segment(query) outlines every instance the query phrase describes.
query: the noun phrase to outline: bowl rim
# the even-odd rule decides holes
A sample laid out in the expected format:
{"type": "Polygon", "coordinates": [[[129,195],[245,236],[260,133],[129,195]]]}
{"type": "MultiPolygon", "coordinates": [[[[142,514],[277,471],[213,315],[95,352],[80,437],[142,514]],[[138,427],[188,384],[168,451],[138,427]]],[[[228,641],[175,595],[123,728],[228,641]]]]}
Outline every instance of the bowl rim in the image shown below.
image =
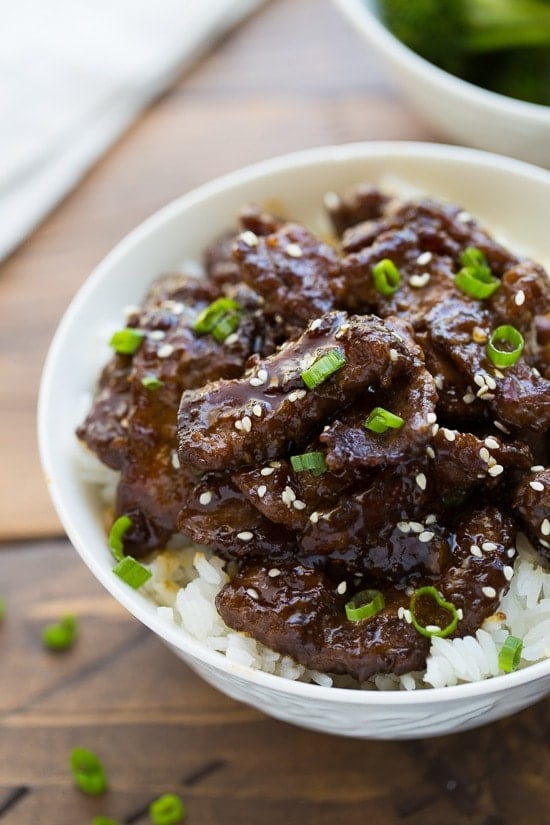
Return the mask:
{"type": "Polygon", "coordinates": [[[459,685],[412,690],[359,690],[321,685],[293,680],[232,662],[221,653],[208,648],[176,625],[172,626],[152,610],[152,602],[144,595],[133,591],[112,573],[86,545],[70,510],[65,503],[63,492],[56,484],[56,454],[47,437],[51,412],[55,404],[54,380],[66,333],[89,295],[106,276],[114,265],[171,219],[234,187],[285,171],[327,163],[342,164],[363,159],[402,158],[491,167],[493,171],[510,173],[547,186],[550,194],[550,172],[529,163],[482,150],[439,143],[388,140],[384,141],[367,141],[323,146],[291,152],[251,164],[218,177],[183,194],[152,214],[123,237],[90,273],[67,307],[52,338],[43,366],[38,398],[37,421],[39,456],[51,498],[67,536],[84,562],[106,590],[134,616],[169,645],[201,663],[248,682],[285,694],[359,706],[380,705],[386,706],[419,705],[455,701],[469,697],[496,694],[506,689],[528,684],[550,675],[550,658],[527,666],[515,672],[459,685]]]}
{"type": "Polygon", "coordinates": [[[480,106],[489,107],[500,112],[506,110],[512,115],[530,120],[534,124],[546,123],[550,128],[550,106],[526,101],[489,90],[461,78],[437,66],[412,50],[401,41],[384,25],[368,3],[363,0],[332,0],[342,12],[361,32],[376,50],[389,53],[394,60],[410,71],[411,66],[427,82],[438,86],[440,90],[445,91],[452,85],[454,91],[464,102],[473,100],[480,106]]]}

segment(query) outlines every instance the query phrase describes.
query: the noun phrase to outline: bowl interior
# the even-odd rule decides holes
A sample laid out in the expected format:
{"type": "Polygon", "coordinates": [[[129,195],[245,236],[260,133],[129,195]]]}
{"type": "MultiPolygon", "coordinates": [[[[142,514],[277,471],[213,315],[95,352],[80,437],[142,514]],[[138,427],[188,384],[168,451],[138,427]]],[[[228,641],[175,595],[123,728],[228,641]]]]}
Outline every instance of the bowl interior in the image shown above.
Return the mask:
{"type": "MultiPolygon", "coordinates": [[[[418,192],[457,202],[517,249],[550,263],[550,238],[546,218],[550,205],[550,173],[522,163],[478,151],[438,145],[388,142],[356,144],[312,150],[261,163],[213,182],[177,200],[142,224],[121,242],[93,272],[69,307],[56,333],[45,364],[40,393],[38,426],[41,457],[50,493],[67,535],[89,568],[115,598],[174,648],[220,671],[243,673],[220,654],[207,649],[159,617],[155,608],[145,597],[126,586],[111,572],[112,562],[103,527],[102,507],[94,490],[81,479],[75,457],[75,426],[83,419],[101,365],[111,356],[106,342],[111,332],[121,325],[124,306],[140,301],[149,284],[162,272],[177,269],[185,260],[199,260],[205,244],[234,225],[234,214],[243,203],[251,201],[284,210],[288,215],[321,229],[328,226],[322,210],[323,195],[330,190],[340,191],[363,180],[406,193],[418,192]]],[[[490,692],[501,677],[488,682],[419,692],[417,696],[363,692],[353,700],[366,703],[435,701],[476,692],[490,692]]],[[[277,677],[252,671],[245,673],[247,679],[305,696],[325,694],[339,701],[348,702],[350,691],[291,682],[277,677]]],[[[550,672],[550,660],[504,677],[510,686],[550,672]]]]}

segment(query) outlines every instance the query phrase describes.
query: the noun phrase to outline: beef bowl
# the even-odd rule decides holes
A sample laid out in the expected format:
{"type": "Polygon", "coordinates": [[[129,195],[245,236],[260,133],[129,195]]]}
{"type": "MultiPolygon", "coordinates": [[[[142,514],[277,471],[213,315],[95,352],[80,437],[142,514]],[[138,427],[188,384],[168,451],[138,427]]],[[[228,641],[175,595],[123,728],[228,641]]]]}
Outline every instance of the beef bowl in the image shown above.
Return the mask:
{"type": "Polygon", "coordinates": [[[65,313],[47,355],[40,392],[38,422],[41,459],[53,501],[71,543],[103,586],[205,680],[224,693],[282,720],[312,729],[351,737],[393,739],[439,735],[488,723],[534,703],[550,692],[550,427],[550,286],[545,269],[550,261],[550,173],[528,164],[473,149],[403,142],[377,142],[319,148],[269,160],[213,181],[166,206],[122,240],[89,277],[65,313]]]}

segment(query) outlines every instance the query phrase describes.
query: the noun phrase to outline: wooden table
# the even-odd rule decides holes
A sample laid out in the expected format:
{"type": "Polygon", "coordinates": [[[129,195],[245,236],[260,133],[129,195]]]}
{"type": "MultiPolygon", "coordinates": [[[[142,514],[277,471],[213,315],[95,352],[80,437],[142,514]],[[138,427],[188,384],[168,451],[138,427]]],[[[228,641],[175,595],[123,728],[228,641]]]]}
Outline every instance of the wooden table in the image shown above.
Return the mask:
{"type": "Polygon", "coordinates": [[[34,420],[39,375],[49,341],[62,312],[91,269],[123,234],[162,204],[214,176],[262,158],[309,146],[363,139],[438,139],[397,94],[375,59],[328,0],[274,0],[221,43],[140,119],[42,226],[1,268],[0,274],[1,460],[0,471],[0,593],[7,598],[7,615],[0,629],[0,823],[7,825],[84,825],[101,812],[126,824],[147,822],[146,804],[159,793],[176,790],[187,800],[189,825],[280,823],[307,825],[403,822],[490,825],[550,823],[550,700],[510,719],[454,737],[401,743],[362,742],[314,734],[272,720],[215,692],[202,682],[104,592],[71,549],[50,504],[37,457],[34,420]],[[103,757],[112,783],[107,797],[87,798],[74,789],[67,765],[69,750],[78,744],[94,749],[103,757]],[[43,624],[70,610],[80,617],[78,645],[64,655],[46,653],[39,638],[43,624]]]}

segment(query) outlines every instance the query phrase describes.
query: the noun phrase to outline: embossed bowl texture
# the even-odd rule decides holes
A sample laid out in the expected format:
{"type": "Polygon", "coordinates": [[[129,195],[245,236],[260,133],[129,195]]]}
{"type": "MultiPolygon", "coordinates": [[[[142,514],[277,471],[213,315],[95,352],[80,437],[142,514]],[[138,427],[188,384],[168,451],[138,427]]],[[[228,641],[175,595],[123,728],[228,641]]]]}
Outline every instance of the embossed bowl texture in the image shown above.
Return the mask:
{"type": "Polygon", "coordinates": [[[150,283],[162,272],[175,269],[184,260],[198,258],[208,241],[233,226],[237,209],[246,202],[283,204],[289,215],[317,227],[323,227],[323,196],[329,189],[340,192],[362,180],[391,187],[391,183],[459,203],[518,251],[526,252],[548,265],[550,254],[548,216],[550,209],[550,173],[514,160],[474,150],[442,145],[399,142],[375,142],[324,147],[269,160],[227,175],[181,197],[144,222],[118,244],[88,278],[66,312],[58,328],[45,363],[39,399],[38,427],[41,458],[50,492],[64,529],[83,561],[112,596],[155,633],[196,672],[217,689],[276,718],[311,729],[351,737],[393,739],[434,736],[481,725],[524,708],[550,692],[550,660],[482,682],[415,691],[358,691],[296,682],[233,664],[164,619],[144,595],[131,589],[112,573],[113,562],[104,530],[103,507],[95,490],[82,480],[75,457],[75,427],[83,418],[82,398],[89,395],[97,379],[98,365],[110,358],[103,331],[118,328],[124,306],[140,301],[150,283]]]}
{"type": "Polygon", "coordinates": [[[393,36],[377,17],[375,0],[334,0],[336,5],[386,67],[408,103],[447,140],[506,155],[550,168],[550,107],[526,102],[489,91],[459,78],[437,67],[418,55],[393,36]]]}

